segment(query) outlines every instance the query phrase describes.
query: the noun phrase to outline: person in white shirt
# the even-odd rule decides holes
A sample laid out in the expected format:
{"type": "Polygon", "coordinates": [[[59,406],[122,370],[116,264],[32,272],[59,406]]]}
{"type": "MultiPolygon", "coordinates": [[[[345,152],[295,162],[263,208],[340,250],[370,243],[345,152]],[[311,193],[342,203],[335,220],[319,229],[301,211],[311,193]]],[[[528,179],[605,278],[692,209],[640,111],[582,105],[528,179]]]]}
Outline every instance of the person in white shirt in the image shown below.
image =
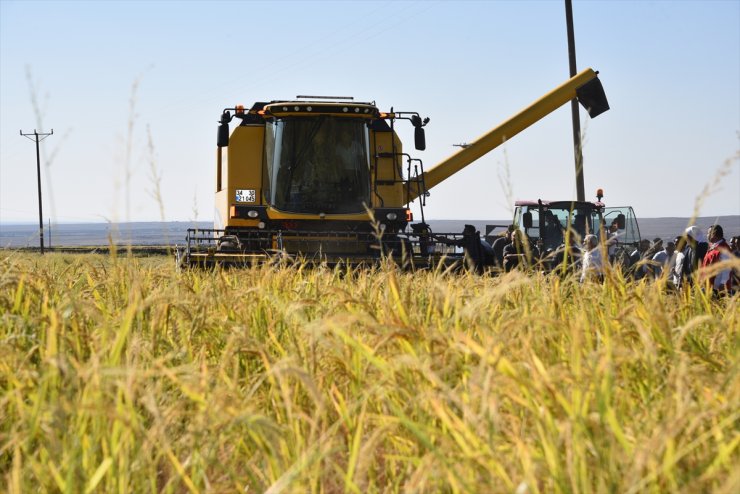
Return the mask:
{"type": "Polygon", "coordinates": [[[614,219],[611,224],[607,232],[607,244],[608,254],[610,262],[614,261],[615,256],[619,242],[619,238],[624,232],[619,230],[619,227],[617,219],[614,219]]]}
{"type": "Polygon", "coordinates": [[[663,249],[658,252],[652,257],[653,265],[653,271],[655,279],[657,279],[661,277],[665,268],[668,272],[672,272],[673,265],[675,265],[675,242],[668,242],[663,249]]]}
{"type": "Polygon", "coordinates": [[[679,236],[674,239],[674,244],[676,247],[676,252],[674,253],[671,271],[669,275],[669,281],[677,288],[681,287],[683,278],[685,255],[682,248],[682,237],[679,236]]]}
{"type": "Polygon", "coordinates": [[[594,235],[590,234],[585,236],[584,241],[584,253],[582,259],[582,272],[580,280],[582,283],[589,279],[593,279],[601,281],[603,278],[603,262],[601,250],[599,247],[597,237],[594,235]]]}

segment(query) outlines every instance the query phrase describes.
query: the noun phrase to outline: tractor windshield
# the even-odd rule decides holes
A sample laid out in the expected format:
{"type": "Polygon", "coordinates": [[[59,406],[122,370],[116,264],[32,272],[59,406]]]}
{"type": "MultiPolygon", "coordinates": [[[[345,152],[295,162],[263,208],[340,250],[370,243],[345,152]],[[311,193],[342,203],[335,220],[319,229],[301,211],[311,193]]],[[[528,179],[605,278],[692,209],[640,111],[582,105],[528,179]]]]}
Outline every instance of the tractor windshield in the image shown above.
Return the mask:
{"type": "Polygon", "coordinates": [[[588,205],[579,205],[567,203],[556,203],[540,209],[537,205],[516,207],[515,223],[532,239],[541,239],[544,249],[555,249],[564,242],[567,229],[572,233],[571,241],[579,243],[586,234],[599,233],[599,222],[600,218],[598,210],[588,205]]]}
{"type": "Polygon", "coordinates": [[[298,213],[333,214],[361,213],[365,211],[365,205],[370,203],[370,169],[368,131],[365,121],[325,116],[275,119],[266,123],[265,154],[268,184],[266,188],[269,203],[279,210],[298,213]]]}

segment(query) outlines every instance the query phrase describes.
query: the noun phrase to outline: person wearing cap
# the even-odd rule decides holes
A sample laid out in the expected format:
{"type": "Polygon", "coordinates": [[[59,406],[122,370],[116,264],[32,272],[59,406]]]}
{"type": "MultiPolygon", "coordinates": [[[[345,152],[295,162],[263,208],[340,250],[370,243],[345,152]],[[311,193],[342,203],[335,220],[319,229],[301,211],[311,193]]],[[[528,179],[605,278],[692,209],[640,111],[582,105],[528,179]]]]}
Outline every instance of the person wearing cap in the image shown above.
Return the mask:
{"type": "Polygon", "coordinates": [[[601,251],[598,244],[598,240],[596,236],[592,234],[587,234],[584,239],[584,251],[582,259],[582,272],[580,280],[582,284],[588,279],[603,280],[603,261],[601,251]]]}
{"type": "MultiPolygon", "coordinates": [[[[708,231],[709,247],[702,261],[702,269],[704,270],[724,261],[728,261],[732,258],[730,248],[724,237],[723,228],[719,225],[712,225],[708,231]]],[[[732,269],[728,267],[718,272],[714,271],[705,274],[702,279],[707,281],[714,291],[730,291],[731,275],[732,269]]]]}
{"type": "Polygon", "coordinates": [[[707,238],[698,226],[693,225],[686,228],[684,235],[684,247],[682,251],[684,255],[683,270],[683,280],[691,285],[694,280],[694,275],[701,263],[708,248],[707,238]]]}

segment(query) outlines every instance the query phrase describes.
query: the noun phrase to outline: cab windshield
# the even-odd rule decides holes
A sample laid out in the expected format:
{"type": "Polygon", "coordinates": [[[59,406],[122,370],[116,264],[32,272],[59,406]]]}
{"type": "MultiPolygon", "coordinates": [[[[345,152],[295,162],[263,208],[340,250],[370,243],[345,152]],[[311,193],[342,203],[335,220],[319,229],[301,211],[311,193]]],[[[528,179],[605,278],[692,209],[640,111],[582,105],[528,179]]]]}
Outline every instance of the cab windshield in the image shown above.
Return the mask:
{"type": "Polygon", "coordinates": [[[278,210],[297,213],[330,214],[362,213],[370,202],[370,170],[368,129],[364,121],[326,116],[318,116],[311,118],[286,118],[267,121],[265,138],[265,154],[268,184],[266,188],[268,202],[278,210]]]}
{"type": "Polygon", "coordinates": [[[561,245],[565,239],[566,230],[570,229],[575,236],[573,240],[579,243],[585,235],[599,232],[599,218],[598,211],[589,207],[573,207],[569,206],[552,206],[543,209],[541,218],[538,206],[523,206],[523,212],[520,226],[531,239],[542,238],[544,249],[554,249],[561,245]],[[531,226],[526,228],[523,218],[526,213],[531,214],[531,226]]]}

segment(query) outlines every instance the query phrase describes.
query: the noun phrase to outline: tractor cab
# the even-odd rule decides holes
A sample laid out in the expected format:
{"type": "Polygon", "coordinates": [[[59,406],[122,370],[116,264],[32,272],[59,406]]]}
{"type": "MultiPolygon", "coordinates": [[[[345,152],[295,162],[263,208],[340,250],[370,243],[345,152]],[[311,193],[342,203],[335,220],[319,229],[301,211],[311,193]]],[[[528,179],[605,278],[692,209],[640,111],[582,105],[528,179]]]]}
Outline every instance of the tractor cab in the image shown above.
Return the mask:
{"type": "Polygon", "coordinates": [[[613,245],[626,249],[639,243],[640,235],[636,217],[632,207],[606,207],[601,201],[554,201],[539,200],[535,201],[516,201],[513,224],[527,235],[530,242],[537,247],[542,256],[554,251],[564,244],[568,238],[570,244],[580,245],[586,235],[593,234],[604,240],[610,239],[613,245]]]}

